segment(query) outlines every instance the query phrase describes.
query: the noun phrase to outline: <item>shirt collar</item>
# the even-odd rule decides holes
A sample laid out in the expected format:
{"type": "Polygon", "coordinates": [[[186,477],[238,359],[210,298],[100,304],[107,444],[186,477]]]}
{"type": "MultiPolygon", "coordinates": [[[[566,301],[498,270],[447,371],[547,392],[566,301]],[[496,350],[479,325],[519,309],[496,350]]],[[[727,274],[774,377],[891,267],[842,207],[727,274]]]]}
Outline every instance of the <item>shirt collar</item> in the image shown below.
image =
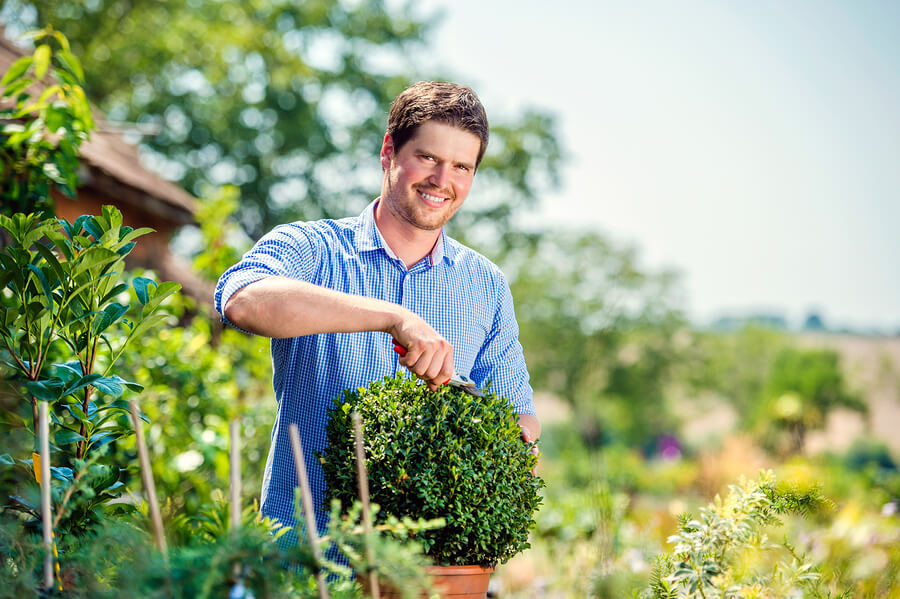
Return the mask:
{"type": "MultiPolygon", "coordinates": [[[[374,214],[375,208],[379,201],[380,197],[372,201],[359,216],[359,234],[356,240],[357,248],[361,251],[368,251],[383,249],[390,258],[397,259],[395,254],[383,238],[375,223],[374,214]]],[[[432,266],[446,259],[452,266],[456,251],[452,244],[448,243],[449,238],[442,227],[441,233],[430,255],[430,261],[432,266]]]]}

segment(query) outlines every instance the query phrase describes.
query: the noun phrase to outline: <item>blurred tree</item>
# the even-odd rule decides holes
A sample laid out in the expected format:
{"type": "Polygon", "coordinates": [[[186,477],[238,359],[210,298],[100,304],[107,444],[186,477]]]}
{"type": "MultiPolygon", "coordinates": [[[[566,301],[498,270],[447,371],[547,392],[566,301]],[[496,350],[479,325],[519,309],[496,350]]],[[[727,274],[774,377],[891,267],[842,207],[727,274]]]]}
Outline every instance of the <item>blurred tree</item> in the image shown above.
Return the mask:
{"type": "Polygon", "coordinates": [[[843,407],[863,413],[867,412],[867,405],[861,398],[847,390],[838,355],[835,351],[827,349],[810,349],[785,347],[776,357],[756,410],[754,424],[768,447],[782,453],[795,453],[803,450],[808,431],[825,427],[828,414],[836,408],[843,407]]]}
{"type": "Polygon", "coordinates": [[[673,420],[665,405],[665,390],[671,368],[677,357],[677,334],[686,324],[678,308],[674,272],[647,273],[639,269],[634,249],[617,247],[599,234],[554,231],[535,239],[521,236],[502,262],[512,282],[522,342],[535,388],[555,393],[573,405],[577,425],[584,441],[594,444],[613,439],[643,445],[672,430],[673,420]]]}
{"type": "Polygon", "coordinates": [[[678,368],[678,377],[686,382],[691,393],[696,394],[711,390],[735,408],[741,428],[752,427],[754,409],[763,392],[777,354],[790,342],[788,336],[783,332],[757,325],[746,325],[735,332],[696,332],[692,342],[678,368]]]}
{"type": "Polygon", "coordinates": [[[816,312],[810,312],[804,321],[803,330],[808,331],[825,331],[827,328],[821,316],[816,312]]]}
{"type": "MultiPolygon", "coordinates": [[[[199,195],[204,183],[238,185],[243,199],[236,216],[253,239],[278,223],[302,218],[341,217],[358,212],[379,191],[381,174],[378,156],[391,100],[421,74],[415,62],[428,51],[426,42],[431,20],[415,20],[410,4],[394,9],[381,0],[350,2],[335,0],[224,2],[216,0],[6,0],[1,14],[17,29],[51,23],[70,37],[73,52],[83,57],[89,97],[107,111],[112,121],[132,121],[144,135],[144,156],[150,166],[199,195]]],[[[492,129],[491,149],[481,167],[477,196],[454,226],[460,231],[478,220],[498,237],[506,233],[516,209],[533,203],[542,186],[556,181],[560,151],[554,136],[552,119],[538,112],[528,112],[506,124],[497,118],[492,129]]]]}

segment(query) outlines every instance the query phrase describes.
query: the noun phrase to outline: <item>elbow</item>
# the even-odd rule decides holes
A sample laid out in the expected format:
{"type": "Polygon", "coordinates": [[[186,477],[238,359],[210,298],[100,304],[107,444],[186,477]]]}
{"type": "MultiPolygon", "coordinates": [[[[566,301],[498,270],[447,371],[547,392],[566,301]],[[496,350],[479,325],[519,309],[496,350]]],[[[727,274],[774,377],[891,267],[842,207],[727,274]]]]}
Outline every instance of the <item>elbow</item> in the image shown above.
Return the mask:
{"type": "Polygon", "coordinates": [[[245,330],[249,330],[249,322],[251,318],[251,302],[248,302],[246,297],[243,297],[242,290],[237,290],[228,300],[223,309],[223,313],[227,321],[245,330]]]}

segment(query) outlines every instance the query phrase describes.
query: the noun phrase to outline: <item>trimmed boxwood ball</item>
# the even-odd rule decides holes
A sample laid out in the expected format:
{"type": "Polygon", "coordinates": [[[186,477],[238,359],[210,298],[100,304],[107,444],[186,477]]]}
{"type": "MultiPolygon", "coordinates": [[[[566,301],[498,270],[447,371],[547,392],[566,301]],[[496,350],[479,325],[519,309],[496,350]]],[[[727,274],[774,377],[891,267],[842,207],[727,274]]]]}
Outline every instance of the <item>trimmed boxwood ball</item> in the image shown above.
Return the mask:
{"type": "Polygon", "coordinates": [[[327,426],[328,447],[321,455],[329,499],[337,498],[346,506],[358,498],[352,416],[354,408],[360,412],[363,424],[371,500],[381,506],[381,515],[427,519],[444,518],[445,527],[422,532],[416,536],[435,563],[442,565],[496,565],[529,547],[528,531],[534,524],[534,514],[541,501],[538,493],[544,482],[532,473],[537,459],[521,438],[514,411],[506,400],[490,392],[480,399],[447,385],[435,392],[400,374],[355,391],[346,391],[336,402],[327,426]]]}

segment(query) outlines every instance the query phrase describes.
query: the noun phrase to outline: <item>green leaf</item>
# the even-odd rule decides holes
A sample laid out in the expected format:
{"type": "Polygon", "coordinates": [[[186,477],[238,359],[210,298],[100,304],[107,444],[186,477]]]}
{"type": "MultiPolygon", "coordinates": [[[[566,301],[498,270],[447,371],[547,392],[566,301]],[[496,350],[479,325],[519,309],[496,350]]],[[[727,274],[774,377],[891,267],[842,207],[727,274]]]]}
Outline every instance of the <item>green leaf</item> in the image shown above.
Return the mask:
{"type": "Polygon", "coordinates": [[[83,374],[80,362],[76,361],[71,361],[63,363],[56,363],[52,365],[58,369],[63,369],[69,372],[74,373],[79,377],[83,376],[83,374]]]}
{"type": "Polygon", "coordinates": [[[94,218],[90,218],[83,221],[82,225],[87,232],[93,236],[95,240],[100,241],[104,234],[104,230],[98,222],[98,219],[94,218]]]}
{"type": "Polygon", "coordinates": [[[41,79],[45,76],[50,64],[51,54],[51,50],[49,46],[44,43],[36,48],[34,55],[34,68],[36,79],[41,79]]]}
{"type": "Polygon", "coordinates": [[[9,68],[3,77],[0,81],[0,86],[6,86],[6,85],[22,76],[32,64],[35,60],[30,56],[26,56],[15,61],[9,68]]]}
{"type": "Polygon", "coordinates": [[[55,401],[61,397],[62,381],[56,378],[45,380],[25,382],[25,386],[29,393],[38,399],[44,401],[55,401]]]}
{"type": "Polygon", "coordinates": [[[77,402],[72,404],[68,404],[66,407],[72,416],[81,422],[87,422],[88,418],[77,402]]]}
{"type": "Polygon", "coordinates": [[[58,467],[52,466],[50,468],[52,477],[58,479],[56,480],[71,481],[74,477],[74,472],[71,468],[65,467],[58,467]]]}
{"type": "Polygon", "coordinates": [[[162,301],[169,296],[181,289],[181,284],[171,281],[167,281],[160,284],[151,298],[142,308],[142,315],[147,316],[158,308],[162,301]]]}
{"type": "Polygon", "coordinates": [[[28,127],[22,131],[10,135],[5,142],[5,145],[15,147],[27,140],[38,132],[32,127],[28,127]]]}
{"type": "Polygon", "coordinates": [[[91,373],[80,378],[76,383],[65,390],[62,394],[64,396],[70,395],[90,385],[94,385],[96,381],[103,378],[101,374],[95,373],[91,373]]]}
{"type": "Polygon", "coordinates": [[[51,97],[61,91],[61,86],[57,84],[46,87],[39,97],[38,102],[39,105],[45,105],[51,97]]]}
{"type": "Polygon", "coordinates": [[[99,335],[120,318],[128,311],[129,306],[114,302],[104,308],[100,316],[93,321],[92,330],[95,335],[99,335]]]}
{"type": "Polygon", "coordinates": [[[95,388],[102,392],[115,397],[121,396],[125,389],[124,382],[120,377],[116,376],[110,377],[103,377],[94,381],[92,384],[95,388]]]}
{"type": "Polygon", "coordinates": [[[116,261],[120,258],[116,253],[109,249],[101,246],[92,245],[85,250],[73,272],[73,276],[77,276],[90,269],[105,266],[116,261]]]}
{"type": "Polygon", "coordinates": [[[29,77],[22,77],[24,78],[18,79],[5,88],[1,97],[3,98],[15,96],[22,92],[34,83],[33,79],[29,77]]]}
{"type": "Polygon", "coordinates": [[[47,298],[48,306],[52,307],[54,304],[54,300],[51,288],[45,274],[36,266],[29,263],[28,267],[37,277],[45,297],[47,298]]]}
{"type": "Polygon", "coordinates": [[[94,123],[91,115],[90,106],[83,89],[79,86],[73,88],[73,93],[77,97],[70,102],[77,116],[82,122],[85,130],[93,129],[94,123]]]}
{"type": "Polygon", "coordinates": [[[55,444],[61,446],[85,440],[85,438],[74,430],[63,428],[54,435],[54,440],[55,444]]]}
{"type": "MultiPolygon", "coordinates": [[[[60,252],[67,262],[71,262],[74,258],[74,254],[70,239],[62,232],[58,230],[51,230],[46,233],[46,236],[60,252]]],[[[57,223],[65,229],[70,229],[71,225],[63,219],[58,219],[57,223]]]]}
{"type": "Polygon", "coordinates": [[[125,283],[119,283],[106,293],[100,301],[100,305],[104,304],[114,297],[128,290],[129,286],[125,283]]]}
{"type": "Polygon", "coordinates": [[[56,53],[58,59],[65,69],[72,73],[77,79],[79,83],[84,83],[84,74],[81,63],[77,57],[68,50],[60,50],[56,53]]]}
{"type": "Polygon", "coordinates": [[[127,243],[132,241],[141,236],[152,233],[156,230],[149,227],[143,227],[138,229],[130,231],[121,237],[120,243],[127,243]]]}
{"type": "Polygon", "coordinates": [[[35,247],[47,263],[53,270],[60,282],[66,280],[66,274],[57,258],[50,248],[42,244],[37,244],[35,247]]]}
{"type": "Polygon", "coordinates": [[[151,279],[144,277],[135,277],[132,282],[139,301],[143,305],[149,301],[149,295],[148,286],[152,284],[155,288],[158,284],[151,279]]]}

